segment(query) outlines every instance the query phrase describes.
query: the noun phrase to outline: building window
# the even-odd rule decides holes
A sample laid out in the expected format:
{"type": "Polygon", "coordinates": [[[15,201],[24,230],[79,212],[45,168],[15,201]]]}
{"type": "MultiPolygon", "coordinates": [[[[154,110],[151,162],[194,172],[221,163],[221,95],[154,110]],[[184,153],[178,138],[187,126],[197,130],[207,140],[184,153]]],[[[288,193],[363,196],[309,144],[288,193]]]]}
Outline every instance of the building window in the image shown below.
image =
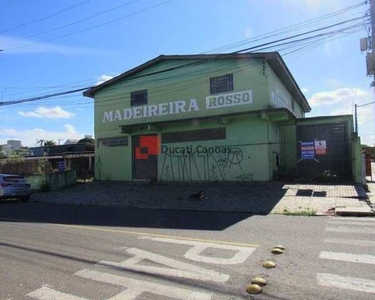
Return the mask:
{"type": "Polygon", "coordinates": [[[143,90],[139,91],[131,92],[131,106],[137,106],[144,105],[148,103],[148,95],[147,90],[143,90]]]}
{"type": "Polygon", "coordinates": [[[228,75],[219,76],[210,78],[210,94],[222,93],[224,92],[233,91],[233,74],[226,74],[228,75]]]}
{"type": "Polygon", "coordinates": [[[110,147],[127,146],[128,144],[128,136],[123,136],[125,137],[121,137],[103,138],[99,138],[97,142],[98,142],[98,148],[110,147]]]}
{"type": "Polygon", "coordinates": [[[292,109],[294,112],[295,108],[295,101],[292,97],[291,102],[292,109]]]}

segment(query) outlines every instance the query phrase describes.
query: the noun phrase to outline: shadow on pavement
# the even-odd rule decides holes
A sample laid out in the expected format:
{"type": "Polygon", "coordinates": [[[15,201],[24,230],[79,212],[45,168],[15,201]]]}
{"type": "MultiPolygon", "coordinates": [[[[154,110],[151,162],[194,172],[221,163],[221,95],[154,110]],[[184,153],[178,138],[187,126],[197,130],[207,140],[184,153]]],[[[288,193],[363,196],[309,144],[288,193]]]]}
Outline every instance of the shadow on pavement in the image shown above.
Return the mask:
{"type": "Polygon", "coordinates": [[[110,226],[142,228],[189,229],[198,230],[223,230],[241,221],[254,215],[268,215],[284,196],[287,190],[283,188],[283,183],[274,182],[268,183],[218,184],[163,184],[155,186],[144,184],[117,182],[94,182],[89,184],[79,185],[45,193],[39,193],[32,195],[31,202],[27,203],[9,201],[0,203],[0,220],[19,220],[27,222],[50,223],[102,226],[110,226]],[[203,189],[205,197],[204,201],[190,201],[188,196],[192,193],[203,189]]]}
{"type": "Polygon", "coordinates": [[[124,227],[147,228],[181,229],[204,230],[214,230],[218,231],[223,230],[253,215],[246,213],[201,212],[162,210],[138,209],[78,205],[41,203],[5,202],[0,204],[0,221],[48,223],[100,226],[113,226],[124,227]]]}

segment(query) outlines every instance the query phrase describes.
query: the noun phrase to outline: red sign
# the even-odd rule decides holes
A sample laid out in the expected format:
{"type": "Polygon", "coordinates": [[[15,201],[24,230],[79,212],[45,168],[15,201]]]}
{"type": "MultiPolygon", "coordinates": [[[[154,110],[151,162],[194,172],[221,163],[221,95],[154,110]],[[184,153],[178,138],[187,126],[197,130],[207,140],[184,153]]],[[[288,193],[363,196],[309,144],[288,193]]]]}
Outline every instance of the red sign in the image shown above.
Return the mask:
{"type": "Polygon", "coordinates": [[[326,155],[327,153],[327,149],[325,148],[316,148],[315,151],[316,155],[326,155]]]}
{"type": "Polygon", "coordinates": [[[160,154],[160,138],[157,136],[141,136],[140,139],[140,144],[139,146],[135,148],[135,159],[146,160],[148,159],[149,155],[156,155],[160,154]]]}

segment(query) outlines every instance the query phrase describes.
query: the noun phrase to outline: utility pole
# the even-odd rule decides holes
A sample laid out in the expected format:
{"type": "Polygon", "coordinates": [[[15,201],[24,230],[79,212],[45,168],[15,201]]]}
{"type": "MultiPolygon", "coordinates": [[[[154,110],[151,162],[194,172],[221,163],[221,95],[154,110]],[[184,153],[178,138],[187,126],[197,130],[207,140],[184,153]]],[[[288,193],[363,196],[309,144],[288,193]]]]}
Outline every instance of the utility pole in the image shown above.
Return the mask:
{"type": "MultiPolygon", "coordinates": [[[[370,85],[370,86],[375,88],[375,0],[369,0],[370,6],[370,17],[371,27],[370,25],[371,34],[367,35],[369,36],[360,40],[360,48],[362,52],[366,51],[367,55],[366,58],[367,76],[373,76],[373,80],[370,85]]],[[[369,104],[357,106],[359,105],[355,104],[354,119],[355,117],[355,131],[358,135],[358,128],[357,111],[358,107],[364,106],[369,104]]]]}
{"type": "Polygon", "coordinates": [[[354,118],[355,122],[355,133],[358,134],[358,126],[357,111],[357,104],[355,104],[354,118]]]}
{"type": "MultiPolygon", "coordinates": [[[[371,56],[373,69],[374,69],[375,61],[374,57],[375,41],[375,0],[370,0],[370,11],[371,29],[371,38],[370,42],[371,56]]],[[[375,70],[372,70],[374,77],[375,79],[375,70]]],[[[371,86],[374,86],[374,80],[371,84],[371,86]]]]}

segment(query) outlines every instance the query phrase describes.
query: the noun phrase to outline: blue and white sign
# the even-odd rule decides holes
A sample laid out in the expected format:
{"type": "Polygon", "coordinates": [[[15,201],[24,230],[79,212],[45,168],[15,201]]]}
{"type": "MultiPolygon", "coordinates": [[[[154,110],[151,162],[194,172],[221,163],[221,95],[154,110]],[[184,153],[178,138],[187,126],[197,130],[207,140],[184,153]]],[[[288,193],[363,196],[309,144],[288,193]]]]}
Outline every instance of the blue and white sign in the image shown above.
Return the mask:
{"type": "Polygon", "coordinates": [[[315,142],[313,141],[311,142],[300,142],[301,146],[301,159],[315,159],[315,142]]]}

